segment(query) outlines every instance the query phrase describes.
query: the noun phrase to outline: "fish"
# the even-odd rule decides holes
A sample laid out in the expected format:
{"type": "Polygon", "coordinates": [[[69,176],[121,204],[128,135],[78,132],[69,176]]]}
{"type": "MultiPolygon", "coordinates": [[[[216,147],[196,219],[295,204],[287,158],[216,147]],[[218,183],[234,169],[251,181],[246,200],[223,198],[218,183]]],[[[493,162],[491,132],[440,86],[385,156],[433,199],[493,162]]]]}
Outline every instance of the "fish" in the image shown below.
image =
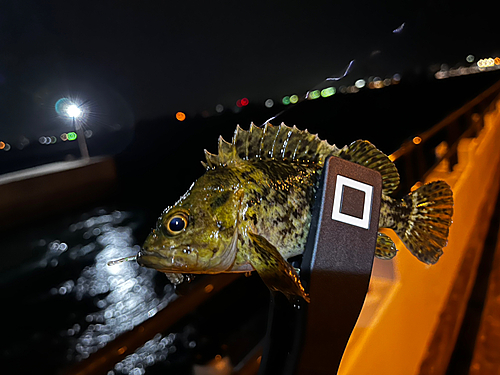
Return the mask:
{"type": "MultiPolygon", "coordinates": [[[[142,266],[152,268],[164,273],[175,284],[183,280],[183,275],[194,274],[247,273],[255,270],[271,291],[282,293],[290,299],[302,298],[309,303],[310,298],[303,286],[297,271],[288,261],[304,252],[312,216],[312,208],[321,175],[327,158],[333,156],[356,163],[379,172],[382,177],[382,194],[379,227],[392,229],[416,258],[426,264],[435,264],[441,256],[446,245],[453,214],[453,192],[445,181],[436,181],[424,185],[400,199],[390,198],[391,194],[398,188],[400,177],[395,165],[387,156],[368,141],[358,140],[339,149],[307,131],[284,125],[274,126],[268,123],[262,129],[252,123],[247,131],[237,125],[231,143],[219,137],[217,155],[205,150],[204,173],[175,204],[165,209],[134,259],[142,266]]],[[[378,231],[375,256],[382,259],[392,259],[398,250],[389,236],[378,231]]]]}

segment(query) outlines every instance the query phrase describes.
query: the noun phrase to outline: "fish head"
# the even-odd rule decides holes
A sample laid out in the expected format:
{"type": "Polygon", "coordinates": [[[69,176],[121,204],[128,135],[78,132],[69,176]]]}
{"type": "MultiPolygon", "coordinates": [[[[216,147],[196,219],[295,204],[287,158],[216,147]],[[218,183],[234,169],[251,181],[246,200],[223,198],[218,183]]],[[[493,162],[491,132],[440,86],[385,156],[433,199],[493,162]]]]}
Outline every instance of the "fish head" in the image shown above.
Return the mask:
{"type": "Polygon", "coordinates": [[[234,188],[223,189],[220,185],[212,188],[203,183],[203,179],[199,179],[183,197],[172,207],[166,209],[159,218],[156,226],[149,235],[137,257],[137,261],[140,265],[152,268],[165,273],[220,273],[230,269],[236,257],[238,232],[238,213],[242,195],[234,188]]]}

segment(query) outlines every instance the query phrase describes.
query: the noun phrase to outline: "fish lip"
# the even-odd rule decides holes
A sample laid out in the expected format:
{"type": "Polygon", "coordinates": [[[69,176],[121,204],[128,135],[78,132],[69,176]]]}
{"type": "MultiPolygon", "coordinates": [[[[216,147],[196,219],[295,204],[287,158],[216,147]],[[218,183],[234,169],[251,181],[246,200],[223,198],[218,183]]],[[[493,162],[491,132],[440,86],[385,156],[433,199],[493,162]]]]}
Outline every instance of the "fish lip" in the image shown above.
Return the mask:
{"type": "Polygon", "coordinates": [[[168,273],[190,273],[197,272],[192,270],[192,265],[191,268],[188,264],[176,262],[175,257],[169,256],[165,256],[157,252],[150,251],[143,248],[141,248],[136,256],[136,261],[140,266],[145,267],[151,268],[161,272],[168,273]],[[168,268],[164,268],[161,262],[155,261],[155,259],[166,260],[168,263],[168,268]]]}

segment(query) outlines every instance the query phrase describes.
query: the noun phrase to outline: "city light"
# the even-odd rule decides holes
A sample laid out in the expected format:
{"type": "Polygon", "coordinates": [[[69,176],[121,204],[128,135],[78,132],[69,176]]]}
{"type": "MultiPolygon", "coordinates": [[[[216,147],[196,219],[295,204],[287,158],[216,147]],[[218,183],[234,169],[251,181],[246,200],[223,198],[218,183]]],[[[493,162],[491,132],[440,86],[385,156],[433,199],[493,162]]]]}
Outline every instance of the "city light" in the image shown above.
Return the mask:
{"type": "Polygon", "coordinates": [[[376,89],[382,88],[384,87],[383,82],[380,77],[376,77],[375,79],[374,77],[373,83],[373,87],[376,89]]]}
{"type": "Polygon", "coordinates": [[[488,58],[479,59],[476,63],[469,66],[460,66],[457,68],[453,68],[449,69],[446,65],[442,65],[440,70],[435,73],[435,79],[442,79],[459,76],[473,74],[495,70],[500,69],[500,57],[496,57],[494,58],[490,57],[488,58]]]}
{"type": "Polygon", "coordinates": [[[249,104],[249,100],[246,98],[241,98],[243,99],[239,99],[236,103],[237,107],[240,108],[241,108],[248,105],[249,104]]]}
{"type": "Polygon", "coordinates": [[[322,95],[321,94],[320,90],[315,90],[311,92],[310,91],[308,98],[313,100],[318,98],[322,95]]]}
{"type": "Polygon", "coordinates": [[[181,112],[177,112],[175,116],[178,121],[183,121],[187,118],[186,117],[185,113],[181,112]]]}
{"type": "Polygon", "coordinates": [[[274,103],[275,102],[271,99],[267,99],[265,102],[265,106],[268,108],[269,108],[273,107],[274,103]]]}
{"type": "Polygon", "coordinates": [[[2,141],[0,141],[0,150],[7,151],[9,151],[11,148],[10,144],[6,142],[2,141]]]}
{"type": "Polygon", "coordinates": [[[491,58],[484,58],[486,59],[481,59],[477,62],[477,66],[480,68],[484,68],[493,67],[495,64],[495,59],[491,58]]]}
{"type": "Polygon", "coordinates": [[[363,79],[360,79],[355,82],[355,86],[359,89],[365,87],[366,83],[367,82],[363,79]]]}
{"type": "Polygon", "coordinates": [[[333,87],[329,87],[322,90],[321,91],[321,96],[325,98],[334,95],[336,93],[336,89],[333,87]]]}
{"type": "Polygon", "coordinates": [[[73,132],[69,132],[68,134],[67,132],[67,137],[68,141],[72,141],[77,139],[77,133],[73,132]]]}

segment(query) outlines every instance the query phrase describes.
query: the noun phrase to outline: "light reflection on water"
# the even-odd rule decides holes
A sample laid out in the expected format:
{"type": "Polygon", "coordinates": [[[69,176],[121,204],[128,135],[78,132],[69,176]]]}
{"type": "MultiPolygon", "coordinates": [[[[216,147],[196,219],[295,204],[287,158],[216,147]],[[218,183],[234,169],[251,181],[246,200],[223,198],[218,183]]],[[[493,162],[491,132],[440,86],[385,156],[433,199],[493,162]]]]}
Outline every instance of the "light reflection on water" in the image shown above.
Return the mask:
{"type": "MultiPolygon", "coordinates": [[[[27,226],[2,238],[2,249],[4,256],[10,254],[24,254],[24,260],[3,269],[0,275],[0,288],[5,304],[2,317],[10,322],[3,330],[2,340],[5,345],[0,351],[0,363],[4,363],[16,373],[54,373],[88,357],[126,331],[130,330],[161,310],[177,297],[173,286],[155,270],[141,267],[135,262],[126,262],[107,267],[107,261],[137,254],[139,247],[135,232],[144,226],[142,214],[134,211],[114,211],[106,209],[97,209],[84,214],[58,218],[36,226],[27,226]]],[[[148,353],[145,364],[163,359],[166,354],[148,353]]]]}
{"type": "Polygon", "coordinates": [[[162,336],[161,334],[157,334],[154,338],[146,342],[143,346],[136,350],[133,354],[129,355],[124,359],[116,364],[113,371],[108,372],[108,375],[112,375],[116,373],[131,374],[141,375],[146,373],[146,368],[155,364],[155,363],[165,361],[168,355],[176,351],[176,347],[174,343],[177,334],[171,333],[166,336],[162,336]]]}
{"type": "MultiPolygon", "coordinates": [[[[106,213],[70,225],[69,230],[73,232],[82,232],[82,239],[92,241],[84,246],[76,245],[68,250],[68,255],[73,261],[94,251],[96,251],[95,259],[92,265],[86,266],[75,280],[68,280],[51,289],[51,294],[69,295],[77,300],[91,298],[97,310],[86,315],[85,320],[87,325],[82,327],[77,323],[71,324],[62,335],[75,336],[76,340],[68,352],[67,360],[80,360],[85,359],[124,332],[132,329],[165,307],[168,303],[176,298],[173,288],[170,284],[166,285],[162,296],[157,295],[153,278],[157,271],[140,267],[136,262],[126,262],[112,266],[107,266],[107,261],[127,256],[135,255],[140,248],[134,241],[132,226],[121,225],[131,215],[126,212],[115,211],[110,214],[106,213]]],[[[49,244],[49,252],[61,251],[61,242],[55,240],[49,244]]]]}
{"type": "MultiPolygon", "coordinates": [[[[0,364],[5,364],[8,373],[23,374],[53,374],[73,368],[76,362],[83,361],[122,334],[153,316],[177,297],[174,288],[162,274],[154,270],[141,267],[135,262],[124,262],[107,267],[109,261],[135,255],[139,249],[138,243],[145,235],[146,225],[143,214],[136,211],[117,211],[98,209],[85,214],[58,218],[39,225],[23,227],[2,239],[3,256],[23,254],[24,259],[11,257],[9,261],[14,267],[5,267],[0,274],[0,288],[5,305],[2,311],[5,324],[2,331],[2,341],[5,347],[0,349],[0,364]]],[[[169,331],[161,332],[109,369],[109,375],[154,373],[162,373],[166,370],[181,374],[191,373],[193,363],[203,363],[227,348],[228,338],[237,348],[235,358],[245,345],[254,345],[261,340],[267,317],[267,307],[261,301],[267,302],[268,290],[259,283],[255,284],[241,281],[231,292],[231,298],[223,298],[198,309],[183,323],[169,331]],[[227,318],[227,314],[240,317],[241,323],[253,318],[251,328],[227,318]],[[239,345],[239,328],[244,332],[240,337],[252,337],[239,345]],[[263,288],[255,293],[256,284],[263,288]],[[256,304],[254,296],[261,298],[256,304]],[[258,312],[259,319],[253,319],[258,312]]]]}

